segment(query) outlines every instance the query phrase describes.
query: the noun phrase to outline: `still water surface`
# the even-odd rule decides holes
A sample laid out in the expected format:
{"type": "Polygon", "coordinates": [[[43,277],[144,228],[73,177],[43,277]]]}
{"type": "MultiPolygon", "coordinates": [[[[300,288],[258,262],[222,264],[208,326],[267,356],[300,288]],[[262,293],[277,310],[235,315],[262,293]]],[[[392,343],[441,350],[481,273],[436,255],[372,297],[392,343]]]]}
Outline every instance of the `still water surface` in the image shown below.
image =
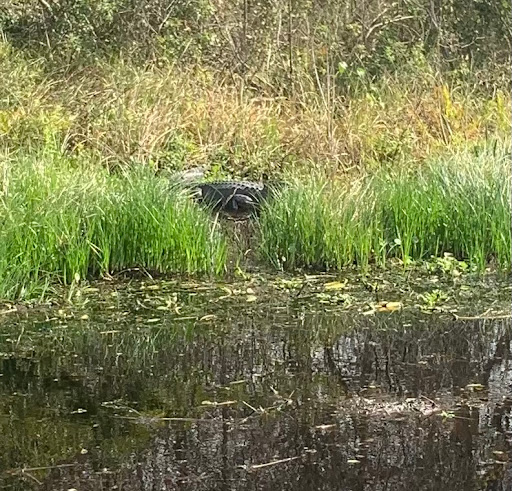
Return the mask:
{"type": "Polygon", "coordinates": [[[121,301],[114,295],[85,309],[86,314],[69,316],[64,312],[11,317],[0,326],[0,488],[14,490],[240,490],[477,490],[512,491],[512,341],[510,320],[455,320],[453,316],[404,311],[371,315],[292,305],[271,306],[234,300],[221,305],[207,293],[196,292],[178,308],[177,298],[157,292],[121,301]],[[162,298],[162,309],[150,299],[162,298]]]}

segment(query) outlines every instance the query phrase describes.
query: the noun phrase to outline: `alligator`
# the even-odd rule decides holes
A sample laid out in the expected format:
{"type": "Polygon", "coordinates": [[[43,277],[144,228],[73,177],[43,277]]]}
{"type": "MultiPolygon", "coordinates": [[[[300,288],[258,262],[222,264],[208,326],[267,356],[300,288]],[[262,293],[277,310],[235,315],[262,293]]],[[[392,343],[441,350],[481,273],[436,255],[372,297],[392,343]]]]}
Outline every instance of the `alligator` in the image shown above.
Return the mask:
{"type": "Polygon", "coordinates": [[[194,168],[187,171],[174,175],[173,179],[192,191],[192,195],[199,203],[204,204],[214,210],[232,216],[244,216],[258,214],[262,204],[268,199],[272,192],[280,188],[283,184],[279,182],[269,182],[269,183],[245,181],[231,181],[227,180],[208,182],[200,182],[204,176],[204,170],[201,168],[194,168]]]}

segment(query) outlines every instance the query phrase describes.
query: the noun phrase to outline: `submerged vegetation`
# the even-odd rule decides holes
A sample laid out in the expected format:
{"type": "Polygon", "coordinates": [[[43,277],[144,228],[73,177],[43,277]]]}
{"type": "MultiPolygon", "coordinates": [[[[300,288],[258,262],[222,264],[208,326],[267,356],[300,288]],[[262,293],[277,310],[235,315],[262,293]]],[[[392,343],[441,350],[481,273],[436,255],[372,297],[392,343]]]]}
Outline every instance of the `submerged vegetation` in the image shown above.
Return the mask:
{"type": "MultiPolygon", "coordinates": [[[[13,312],[1,317],[0,356],[0,488],[11,490],[141,488],[148,482],[166,483],[159,477],[177,474],[178,489],[206,491],[220,487],[311,491],[313,482],[325,482],[324,490],[339,489],[339,482],[360,483],[346,489],[432,489],[434,475],[438,489],[489,489],[489,482],[511,483],[506,467],[509,450],[510,391],[508,381],[511,320],[463,318],[421,314],[408,294],[402,312],[361,315],[375,299],[354,275],[345,286],[358,299],[356,308],[333,310],[313,298],[333,284],[324,279],[277,294],[274,283],[251,284],[259,301],[245,302],[247,282],[228,285],[241,293],[227,296],[225,281],[198,295],[202,283],[182,281],[98,283],[98,291],[85,287],[80,301],[53,309],[43,308],[28,320],[13,312]],[[404,472],[389,473],[398,457],[404,472]],[[454,445],[459,437],[471,438],[472,445],[454,445]],[[298,457],[291,468],[280,461],[298,457]],[[298,294],[309,297],[305,304],[296,300],[298,294]],[[276,462],[277,471],[272,474],[266,469],[276,462]]],[[[496,317],[496,290],[501,297],[501,308],[510,310],[504,284],[492,284],[483,300],[478,289],[465,302],[473,314],[491,303],[496,317]]],[[[459,306],[465,292],[457,284],[447,311],[459,306]]],[[[414,289],[436,284],[414,278],[414,289]]]]}

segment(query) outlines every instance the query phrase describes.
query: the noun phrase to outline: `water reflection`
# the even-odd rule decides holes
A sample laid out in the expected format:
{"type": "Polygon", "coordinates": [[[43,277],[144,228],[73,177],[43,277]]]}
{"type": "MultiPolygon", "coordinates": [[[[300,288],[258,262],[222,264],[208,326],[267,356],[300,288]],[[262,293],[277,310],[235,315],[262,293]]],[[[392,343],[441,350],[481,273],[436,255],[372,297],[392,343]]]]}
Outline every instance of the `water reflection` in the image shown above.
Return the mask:
{"type": "Polygon", "coordinates": [[[512,444],[512,345],[510,321],[458,321],[430,316],[392,315],[362,316],[311,314],[289,311],[243,315],[233,310],[211,323],[168,319],[156,325],[136,321],[135,315],[97,314],[93,323],[22,322],[2,328],[0,367],[0,484],[6,489],[89,490],[234,490],[241,489],[356,490],[512,490],[512,471],[509,461],[512,444]]]}

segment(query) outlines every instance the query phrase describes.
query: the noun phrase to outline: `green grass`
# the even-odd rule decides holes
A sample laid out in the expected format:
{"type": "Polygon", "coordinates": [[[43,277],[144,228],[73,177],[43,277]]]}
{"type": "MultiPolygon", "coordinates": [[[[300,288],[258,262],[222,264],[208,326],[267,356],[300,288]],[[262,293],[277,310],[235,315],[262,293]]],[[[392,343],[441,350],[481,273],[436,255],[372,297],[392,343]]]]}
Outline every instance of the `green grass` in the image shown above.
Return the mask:
{"type": "MultiPolygon", "coordinates": [[[[210,213],[196,205],[181,191],[143,166],[112,174],[96,163],[53,151],[5,155],[0,158],[0,299],[22,299],[44,294],[54,284],[67,284],[132,268],[143,268],[152,272],[193,274],[200,273],[219,274],[226,269],[228,240],[218,228],[210,213]]],[[[480,271],[490,266],[509,271],[511,264],[511,191],[509,155],[505,145],[460,151],[409,169],[381,169],[372,175],[328,181],[320,177],[294,182],[264,207],[256,226],[259,232],[257,248],[263,261],[284,269],[338,270],[354,264],[362,268],[374,263],[385,268],[391,258],[399,258],[405,265],[416,260],[427,260],[449,253],[480,271]]]]}
{"type": "Polygon", "coordinates": [[[1,158],[0,166],[0,298],[22,298],[43,293],[48,286],[55,283],[69,284],[80,279],[137,267],[145,268],[150,271],[184,273],[220,273],[224,268],[226,257],[226,243],[216,229],[207,213],[196,206],[177,189],[172,189],[166,181],[155,177],[145,168],[133,169],[127,175],[110,175],[98,165],[73,161],[54,153],[1,158]]]}
{"type": "Polygon", "coordinates": [[[380,170],[372,176],[354,181],[329,182],[320,178],[306,184],[296,183],[282,193],[281,197],[264,208],[260,222],[260,252],[263,258],[278,268],[294,269],[298,267],[317,269],[340,269],[352,263],[365,268],[371,261],[384,266],[390,257],[398,257],[406,264],[413,260],[425,260],[451,252],[458,259],[468,261],[475,269],[482,270],[491,263],[500,269],[511,270],[511,197],[509,152],[505,145],[475,150],[466,150],[426,163],[423,167],[410,170],[380,170]]]}

